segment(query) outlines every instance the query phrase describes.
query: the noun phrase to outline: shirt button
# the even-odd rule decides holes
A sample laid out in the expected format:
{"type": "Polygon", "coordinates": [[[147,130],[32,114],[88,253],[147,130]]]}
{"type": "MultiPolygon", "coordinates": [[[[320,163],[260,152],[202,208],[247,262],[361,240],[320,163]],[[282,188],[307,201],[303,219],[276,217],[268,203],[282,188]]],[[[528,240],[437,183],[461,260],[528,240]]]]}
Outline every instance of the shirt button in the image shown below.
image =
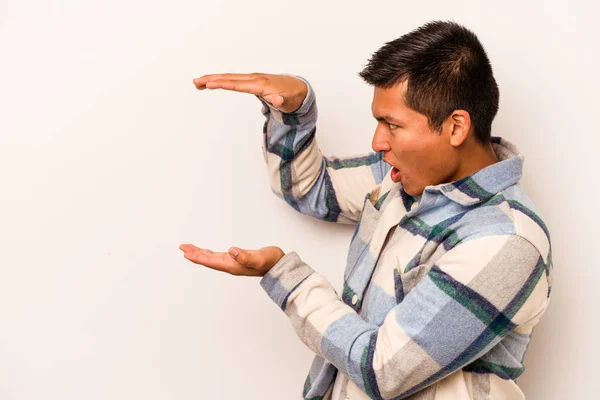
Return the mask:
{"type": "Polygon", "coordinates": [[[377,239],[373,239],[372,242],[374,248],[376,249],[378,247],[378,243],[377,239]]]}
{"type": "Polygon", "coordinates": [[[356,293],[352,298],[352,304],[355,305],[356,305],[357,301],[358,301],[358,297],[356,293]]]}
{"type": "Polygon", "coordinates": [[[417,207],[419,206],[419,202],[414,202],[411,206],[411,210],[413,210],[417,207]]]}

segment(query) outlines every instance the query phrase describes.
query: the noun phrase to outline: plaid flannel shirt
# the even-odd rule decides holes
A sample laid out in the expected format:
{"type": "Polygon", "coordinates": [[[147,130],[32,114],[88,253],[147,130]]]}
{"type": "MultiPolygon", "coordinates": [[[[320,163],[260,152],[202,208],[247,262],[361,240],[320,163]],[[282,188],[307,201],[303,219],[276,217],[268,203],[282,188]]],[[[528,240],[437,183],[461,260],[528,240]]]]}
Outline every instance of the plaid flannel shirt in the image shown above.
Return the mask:
{"type": "Polygon", "coordinates": [[[493,137],[493,147],[500,161],[458,181],[427,187],[421,196],[410,196],[389,175],[390,165],[382,161],[381,152],[342,158],[322,156],[315,139],[317,112],[314,90],[306,79],[296,76],[308,85],[308,95],[299,109],[291,113],[282,112],[258,96],[265,116],[263,150],[273,192],[302,214],[326,221],[356,225],[350,244],[344,276],[343,292],[340,296],[326,279],[301,260],[297,252],[289,252],[261,279],[260,285],[289,318],[300,339],[316,354],[304,385],[302,399],[330,400],[337,373],[342,373],[342,399],[458,399],[525,398],[515,379],[524,372],[523,360],[534,327],[548,306],[551,289],[552,264],[549,232],[534,205],[520,185],[523,157],[513,144],[499,137],[493,137]]]}

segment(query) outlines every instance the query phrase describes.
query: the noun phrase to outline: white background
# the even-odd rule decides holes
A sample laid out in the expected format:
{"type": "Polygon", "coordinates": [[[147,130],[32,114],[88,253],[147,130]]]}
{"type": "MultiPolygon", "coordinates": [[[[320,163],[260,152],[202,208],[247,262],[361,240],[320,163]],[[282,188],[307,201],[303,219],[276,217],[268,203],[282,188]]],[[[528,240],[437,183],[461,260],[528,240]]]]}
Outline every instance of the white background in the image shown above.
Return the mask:
{"type": "Polygon", "coordinates": [[[599,223],[597,178],[598,143],[598,6],[581,2],[446,2],[363,2],[353,6],[343,1],[168,1],[0,1],[0,352],[0,399],[298,399],[313,355],[298,339],[285,316],[259,287],[258,278],[235,277],[188,262],[177,247],[184,242],[223,252],[233,245],[248,248],[276,245],[298,254],[340,289],[352,227],[322,222],[300,215],[271,193],[260,146],[264,119],[255,96],[223,91],[196,91],[191,79],[208,73],[231,72],[291,73],[307,77],[315,89],[319,107],[318,142],[324,154],[342,156],[369,152],[375,124],[370,108],[373,90],[357,76],[372,53],[385,43],[433,19],[452,19],[475,31],[488,52],[500,90],[500,108],[492,133],[515,142],[525,156],[524,185],[550,228],[554,252],[555,274],[552,304],[535,331],[519,384],[530,399],[592,398],[598,391],[598,240],[593,236],[599,223]]]}

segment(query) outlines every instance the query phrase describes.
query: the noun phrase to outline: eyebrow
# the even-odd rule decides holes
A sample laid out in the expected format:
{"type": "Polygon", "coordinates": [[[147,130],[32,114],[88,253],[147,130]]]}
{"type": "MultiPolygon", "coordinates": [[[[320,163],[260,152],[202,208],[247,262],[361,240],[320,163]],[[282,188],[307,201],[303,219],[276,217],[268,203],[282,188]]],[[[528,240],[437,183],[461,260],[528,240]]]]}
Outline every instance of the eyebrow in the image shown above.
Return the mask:
{"type": "Polygon", "coordinates": [[[400,125],[404,124],[403,121],[400,120],[395,118],[390,115],[383,115],[378,117],[372,116],[378,121],[390,121],[400,125]]]}

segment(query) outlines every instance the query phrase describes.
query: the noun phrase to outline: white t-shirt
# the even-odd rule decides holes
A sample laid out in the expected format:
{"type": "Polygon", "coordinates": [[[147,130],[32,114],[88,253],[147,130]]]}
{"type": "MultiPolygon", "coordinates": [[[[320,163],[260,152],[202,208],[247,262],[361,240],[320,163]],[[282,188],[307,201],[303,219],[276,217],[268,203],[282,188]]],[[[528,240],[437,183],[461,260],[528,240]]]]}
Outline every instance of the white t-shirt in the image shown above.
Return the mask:
{"type": "Polygon", "coordinates": [[[340,371],[338,369],[338,371],[335,382],[334,383],[332,395],[332,400],[346,400],[341,398],[342,381],[343,381],[344,374],[340,371]]]}

